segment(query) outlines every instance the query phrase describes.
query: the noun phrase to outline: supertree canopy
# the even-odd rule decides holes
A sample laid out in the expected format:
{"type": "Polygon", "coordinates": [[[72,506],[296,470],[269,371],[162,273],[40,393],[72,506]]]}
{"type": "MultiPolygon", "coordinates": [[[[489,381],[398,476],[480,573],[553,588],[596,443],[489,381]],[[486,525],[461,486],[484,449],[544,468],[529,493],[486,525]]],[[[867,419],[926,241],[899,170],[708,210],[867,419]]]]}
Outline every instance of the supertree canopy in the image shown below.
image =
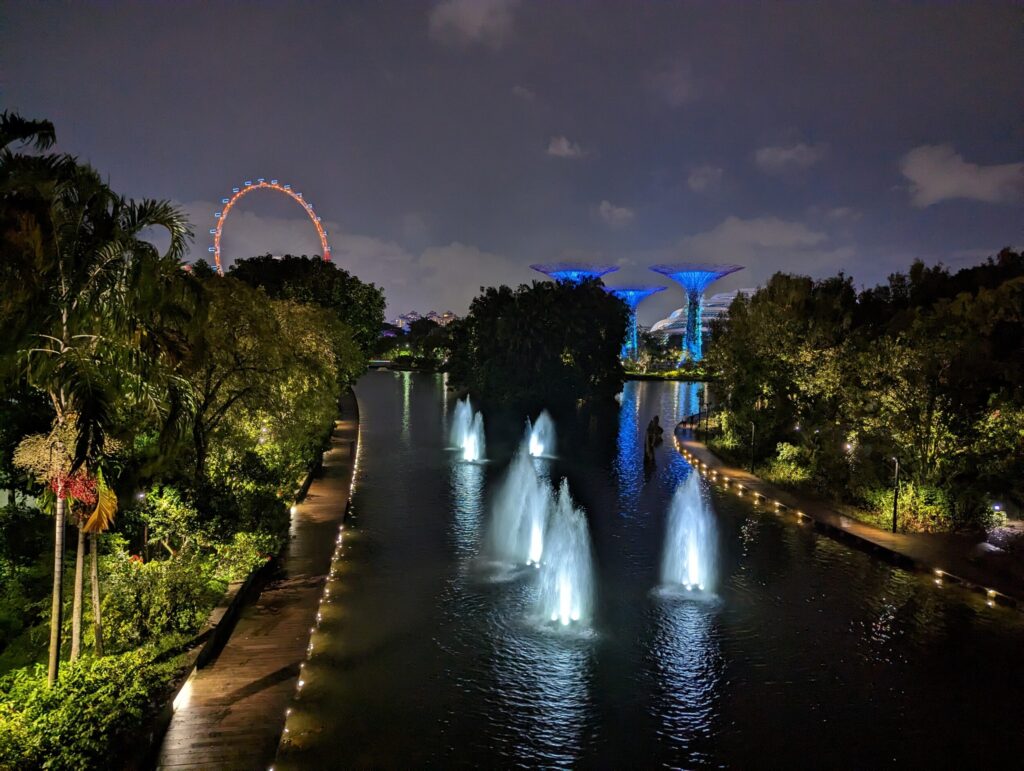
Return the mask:
{"type": "Polygon", "coordinates": [[[605,290],[616,296],[628,306],[630,314],[626,337],[622,349],[622,357],[634,361],[638,358],[639,347],[636,311],[639,304],[645,299],[655,293],[665,290],[666,286],[647,286],[632,285],[617,287],[609,287],[605,290]]]}
{"type": "Polygon", "coordinates": [[[579,283],[585,280],[599,278],[604,275],[618,270],[618,266],[575,262],[563,262],[551,264],[536,264],[529,266],[535,270],[545,274],[556,281],[560,282],[579,283]]]}
{"type": "Polygon", "coordinates": [[[743,266],[694,263],[678,263],[674,264],[651,266],[650,270],[663,274],[680,284],[686,293],[687,299],[687,321],[683,349],[683,358],[692,361],[700,361],[702,357],[702,330],[701,321],[704,291],[710,284],[726,275],[741,270],[743,266]]]}

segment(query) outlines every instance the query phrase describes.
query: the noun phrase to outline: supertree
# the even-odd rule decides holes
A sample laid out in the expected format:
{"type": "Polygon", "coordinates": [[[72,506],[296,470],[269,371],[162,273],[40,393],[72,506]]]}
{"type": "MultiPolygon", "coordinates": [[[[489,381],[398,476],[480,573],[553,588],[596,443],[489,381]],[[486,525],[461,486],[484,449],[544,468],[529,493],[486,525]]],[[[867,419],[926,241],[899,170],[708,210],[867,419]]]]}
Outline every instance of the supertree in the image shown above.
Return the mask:
{"type": "Polygon", "coordinates": [[[536,264],[529,266],[535,270],[545,274],[557,282],[580,283],[585,280],[599,278],[607,274],[618,270],[617,266],[576,262],[563,262],[551,264],[536,264]]]}
{"type": "Polygon", "coordinates": [[[622,349],[622,357],[634,361],[638,358],[639,350],[638,332],[636,314],[638,305],[644,300],[655,293],[665,290],[666,286],[651,286],[632,285],[617,287],[606,287],[606,291],[614,295],[626,304],[630,312],[627,334],[622,349]]]}
{"type": "Polygon", "coordinates": [[[705,289],[712,283],[725,276],[740,270],[743,266],[693,263],[678,263],[666,265],[653,265],[650,269],[675,281],[683,287],[687,297],[687,321],[683,349],[683,358],[699,362],[702,358],[702,309],[705,289]]]}

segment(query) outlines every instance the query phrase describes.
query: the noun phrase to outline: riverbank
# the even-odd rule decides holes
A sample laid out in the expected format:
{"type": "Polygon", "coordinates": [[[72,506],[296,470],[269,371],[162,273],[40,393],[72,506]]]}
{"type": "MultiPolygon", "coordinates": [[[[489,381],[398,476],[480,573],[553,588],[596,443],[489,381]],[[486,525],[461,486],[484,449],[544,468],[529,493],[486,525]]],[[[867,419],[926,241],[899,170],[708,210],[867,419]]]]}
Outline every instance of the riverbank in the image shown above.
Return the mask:
{"type": "Polygon", "coordinates": [[[685,458],[711,482],[739,495],[753,497],[755,504],[764,505],[784,516],[795,516],[799,523],[810,522],[823,533],[879,555],[901,566],[932,574],[937,587],[952,582],[985,594],[990,604],[1003,604],[1024,610],[1024,564],[1012,555],[986,542],[961,534],[894,534],[843,515],[824,502],[783,490],[762,480],[747,471],[728,465],[692,436],[692,432],[681,423],[675,429],[676,445],[685,458]]]}
{"type": "Polygon", "coordinates": [[[295,507],[289,530],[289,540],[281,558],[281,571],[254,602],[243,610],[233,632],[217,658],[205,668],[196,670],[175,701],[175,711],[157,759],[157,768],[266,767],[272,762],[284,727],[285,711],[295,690],[317,616],[323,584],[329,572],[336,536],[346,514],[358,452],[359,407],[351,390],[342,397],[340,419],[336,421],[324,459],[322,475],[313,481],[304,500],[295,507]]]}

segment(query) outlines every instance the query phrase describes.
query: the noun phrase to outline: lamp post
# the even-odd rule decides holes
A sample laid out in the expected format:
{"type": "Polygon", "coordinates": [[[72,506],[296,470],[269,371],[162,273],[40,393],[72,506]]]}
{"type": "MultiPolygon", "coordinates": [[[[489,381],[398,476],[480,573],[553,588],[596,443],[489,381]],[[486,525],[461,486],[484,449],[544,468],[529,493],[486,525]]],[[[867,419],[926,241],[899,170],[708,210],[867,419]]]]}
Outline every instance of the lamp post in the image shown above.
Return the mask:
{"type": "Polygon", "coordinates": [[[893,460],[895,464],[894,479],[894,498],[892,516],[892,532],[897,533],[898,500],[899,492],[899,469],[900,467],[898,458],[893,457],[893,460]]]}
{"type": "Polygon", "coordinates": [[[753,475],[754,467],[754,448],[755,426],[753,421],[750,422],[751,428],[750,457],[750,471],[753,475]]]}

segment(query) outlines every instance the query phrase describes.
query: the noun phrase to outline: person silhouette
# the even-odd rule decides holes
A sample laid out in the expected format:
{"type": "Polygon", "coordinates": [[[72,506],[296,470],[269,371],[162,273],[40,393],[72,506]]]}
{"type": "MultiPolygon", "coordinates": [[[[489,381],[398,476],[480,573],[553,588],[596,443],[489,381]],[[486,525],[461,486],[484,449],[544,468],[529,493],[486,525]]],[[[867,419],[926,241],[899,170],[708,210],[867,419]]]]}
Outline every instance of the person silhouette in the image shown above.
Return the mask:
{"type": "Polygon", "coordinates": [[[646,430],[644,446],[644,457],[645,463],[653,463],[655,447],[662,442],[662,438],[663,430],[660,425],[659,420],[659,416],[655,415],[649,423],[646,430]]]}

